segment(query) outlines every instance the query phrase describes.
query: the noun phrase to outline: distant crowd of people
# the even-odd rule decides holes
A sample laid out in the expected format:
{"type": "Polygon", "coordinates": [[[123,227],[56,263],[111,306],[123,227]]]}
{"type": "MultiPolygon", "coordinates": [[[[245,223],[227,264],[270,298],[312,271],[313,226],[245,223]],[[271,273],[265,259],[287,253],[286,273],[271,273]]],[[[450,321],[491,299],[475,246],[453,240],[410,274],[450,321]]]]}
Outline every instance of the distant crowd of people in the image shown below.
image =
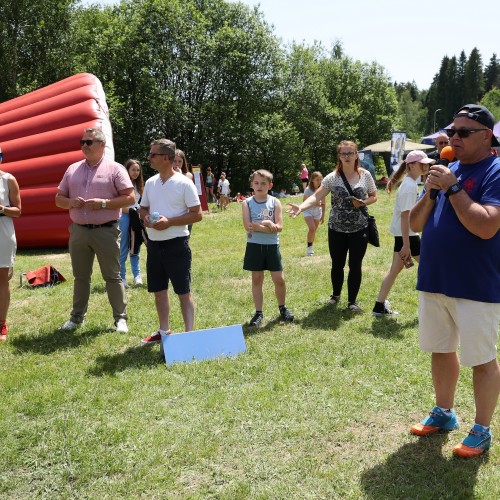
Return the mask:
{"type": "MultiPolygon", "coordinates": [[[[386,300],[399,273],[418,261],[419,318],[419,342],[422,350],[431,353],[431,366],[436,405],[422,422],[410,426],[411,433],[421,436],[459,428],[454,403],[460,365],[472,367],[476,417],[469,433],[454,449],[454,453],[465,458],[480,455],[491,446],[492,434],[490,425],[500,392],[500,369],[497,358],[498,327],[500,318],[500,160],[491,150],[500,145],[493,133],[494,118],[484,106],[469,104],[456,111],[452,126],[436,139],[437,153],[450,144],[456,157],[449,165],[420,151],[411,151],[390,177],[387,189],[390,193],[399,183],[390,229],[394,242],[391,266],[383,280],[371,313],[379,318],[398,315],[386,300]],[[425,178],[423,192],[419,194],[417,179],[425,178]]],[[[203,218],[199,196],[184,153],[169,139],[153,140],[147,157],[156,174],[144,182],[139,160],[129,159],[124,166],[105,157],[106,137],[100,129],[86,128],[79,143],[85,159],[69,166],[60,182],[55,199],[57,206],[70,212],[69,251],[74,276],[72,310],[61,330],[69,333],[83,325],[90,296],[93,265],[97,256],[117,332],[128,333],[126,263],[130,259],[133,285],[142,285],[139,254],[142,241],[147,243],[147,291],[153,294],[158,320],[158,329],[141,340],[143,344],[159,343],[163,335],[170,335],[170,284],[179,301],[186,332],[194,329],[195,306],[191,292],[191,270],[190,227],[203,218]]],[[[331,194],[331,209],[328,219],[328,244],[331,261],[331,293],[328,304],[339,305],[346,280],[347,308],[353,313],[363,312],[358,300],[368,242],[368,207],[377,202],[377,189],[370,173],[361,166],[356,142],[343,141],[337,146],[337,167],[323,178],[321,172],[309,172],[304,163],[299,175],[304,191],[301,204],[290,204],[287,213],[294,218],[302,213],[307,227],[306,255],[313,256],[316,231],[325,219],[325,197],[331,194]]],[[[266,271],[270,271],[280,319],[288,323],[297,320],[286,303],[286,285],[279,240],[283,227],[283,210],[279,197],[271,195],[273,176],[268,170],[258,169],[250,175],[251,196],[235,196],[241,204],[246,240],[243,268],[251,273],[251,290],[255,311],[248,324],[256,328],[264,322],[263,285],[266,271]]],[[[18,183],[12,175],[0,169],[0,341],[8,338],[7,317],[16,245],[13,219],[21,215],[21,201],[18,183]]],[[[221,211],[229,204],[230,186],[224,172],[217,181],[210,168],[206,168],[205,185],[207,200],[213,201],[217,189],[221,211]]],[[[4,159],[0,148],[0,165],[4,159]]]]}

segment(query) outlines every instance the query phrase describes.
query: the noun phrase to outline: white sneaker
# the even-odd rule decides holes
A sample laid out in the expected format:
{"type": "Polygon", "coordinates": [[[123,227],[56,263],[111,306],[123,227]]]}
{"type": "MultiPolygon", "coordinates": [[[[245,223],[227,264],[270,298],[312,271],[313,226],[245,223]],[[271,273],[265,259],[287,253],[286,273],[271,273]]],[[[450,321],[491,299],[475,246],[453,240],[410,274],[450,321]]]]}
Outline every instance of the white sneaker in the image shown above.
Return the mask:
{"type": "Polygon", "coordinates": [[[81,326],[81,323],[76,323],[71,320],[67,320],[60,328],[60,330],[67,331],[71,331],[75,330],[81,326]]]}
{"type": "Polygon", "coordinates": [[[311,246],[312,247],[308,247],[307,250],[307,254],[308,256],[312,256],[314,253],[313,247],[311,246]]]}
{"type": "Polygon", "coordinates": [[[135,277],[134,276],[133,283],[135,285],[143,285],[143,281],[141,276],[139,275],[135,277]]]}
{"type": "Polygon", "coordinates": [[[122,278],[122,282],[125,289],[128,289],[129,287],[128,283],[127,282],[126,278],[122,278]]]}
{"type": "Polygon", "coordinates": [[[128,329],[127,323],[125,319],[121,318],[122,319],[117,320],[116,325],[116,332],[123,333],[128,333],[129,330],[128,329]]]}

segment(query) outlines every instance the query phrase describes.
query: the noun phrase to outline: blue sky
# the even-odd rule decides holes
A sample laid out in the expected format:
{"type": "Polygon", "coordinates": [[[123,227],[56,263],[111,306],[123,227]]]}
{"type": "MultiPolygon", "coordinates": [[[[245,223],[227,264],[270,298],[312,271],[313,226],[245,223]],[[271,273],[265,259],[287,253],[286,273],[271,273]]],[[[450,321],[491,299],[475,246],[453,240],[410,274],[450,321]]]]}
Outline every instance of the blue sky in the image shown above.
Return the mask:
{"type": "MultiPolygon", "coordinates": [[[[478,48],[482,56],[484,65],[488,63],[494,52],[500,57],[500,44],[494,39],[499,25],[495,19],[499,9],[499,0],[483,0],[477,4],[470,0],[456,0],[449,4],[426,0],[412,1],[374,0],[241,0],[249,6],[259,5],[266,21],[274,26],[274,32],[285,44],[295,41],[311,44],[316,40],[329,48],[337,39],[343,44],[344,50],[349,57],[366,62],[376,61],[383,66],[393,81],[404,82],[414,80],[420,89],[428,88],[439,69],[442,59],[445,55],[458,57],[463,49],[467,56],[474,47],[478,48]],[[463,28],[469,24],[472,28],[463,28]]],[[[119,0],[97,0],[93,2],[83,0],[84,4],[117,4],[119,0]]]]}

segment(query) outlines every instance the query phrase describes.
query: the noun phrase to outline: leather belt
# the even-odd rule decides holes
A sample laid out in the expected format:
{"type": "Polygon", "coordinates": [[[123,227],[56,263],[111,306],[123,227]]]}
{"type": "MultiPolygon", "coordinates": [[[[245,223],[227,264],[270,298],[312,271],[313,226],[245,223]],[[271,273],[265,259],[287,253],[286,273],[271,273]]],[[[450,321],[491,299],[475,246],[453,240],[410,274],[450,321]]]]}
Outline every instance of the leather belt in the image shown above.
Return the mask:
{"type": "Polygon", "coordinates": [[[118,222],[117,220],[113,220],[102,224],[76,224],[82,227],[84,227],[88,229],[92,229],[104,227],[111,227],[118,222]]]}

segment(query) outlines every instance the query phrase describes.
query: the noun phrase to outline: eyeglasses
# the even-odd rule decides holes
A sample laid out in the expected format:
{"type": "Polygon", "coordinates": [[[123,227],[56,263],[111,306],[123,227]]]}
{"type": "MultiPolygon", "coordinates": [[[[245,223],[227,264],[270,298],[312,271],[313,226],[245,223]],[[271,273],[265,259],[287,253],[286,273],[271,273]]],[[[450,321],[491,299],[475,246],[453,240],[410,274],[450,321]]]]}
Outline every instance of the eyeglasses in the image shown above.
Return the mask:
{"type": "Polygon", "coordinates": [[[101,142],[103,141],[95,140],[89,140],[91,139],[83,140],[84,139],[80,140],[80,145],[82,146],[86,145],[88,146],[92,146],[94,142],[101,142]]]}
{"type": "Polygon", "coordinates": [[[149,158],[151,158],[157,156],[164,156],[167,154],[165,153],[159,153],[149,152],[147,156],[149,158]]]}
{"type": "Polygon", "coordinates": [[[464,128],[462,129],[446,129],[446,133],[449,138],[452,138],[455,134],[456,133],[458,134],[459,138],[466,138],[468,137],[473,133],[480,131],[489,130],[485,128],[464,128]]]}
{"type": "Polygon", "coordinates": [[[441,141],[436,144],[440,145],[447,145],[448,143],[448,141],[441,141]]]}
{"type": "Polygon", "coordinates": [[[349,157],[353,156],[357,154],[356,152],[343,152],[338,154],[340,155],[338,156],[345,157],[349,157]]]}

